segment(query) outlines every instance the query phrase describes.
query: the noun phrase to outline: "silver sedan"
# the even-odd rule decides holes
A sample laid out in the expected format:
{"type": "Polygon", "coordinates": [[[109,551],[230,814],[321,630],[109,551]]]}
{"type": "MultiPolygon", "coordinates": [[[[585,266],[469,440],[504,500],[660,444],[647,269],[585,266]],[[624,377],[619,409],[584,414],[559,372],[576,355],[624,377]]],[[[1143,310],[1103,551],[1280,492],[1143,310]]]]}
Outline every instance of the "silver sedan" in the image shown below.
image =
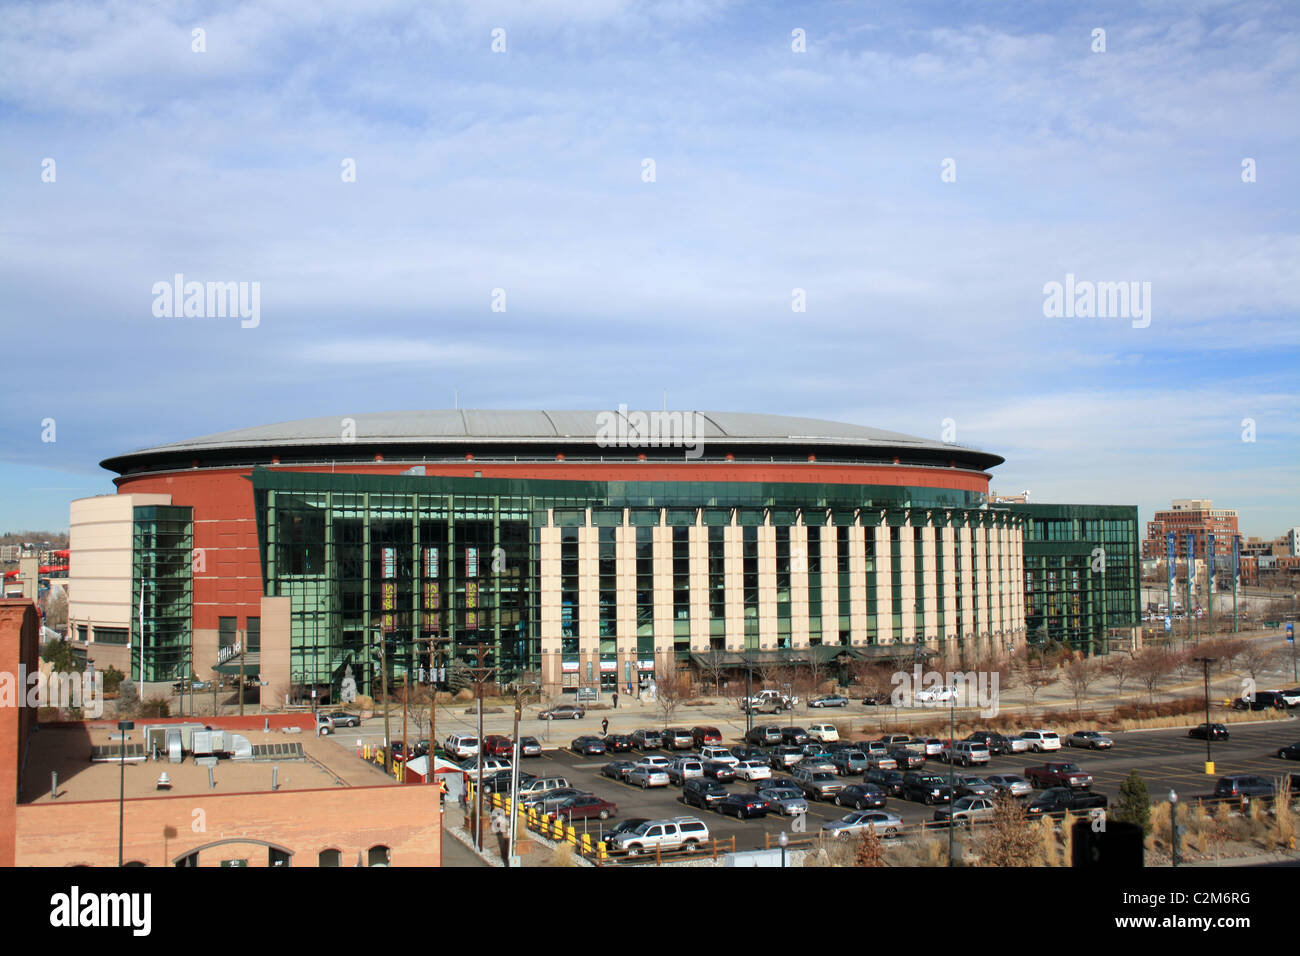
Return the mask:
{"type": "Polygon", "coordinates": [[[768,802],[769,806],[776,810],[779,814],[791,817],[808,813],[808,803],[799,791],[787,788],[760,789],[757,794],[768,802]]]}
{"type": "Polygon", "coordinates": [[[821,829],[830,835],[838,837],[859,833],[870,827],[879,835],[889,836],[895,834],[903,824],[902,818],[896,814],[879,810],[854,811],[837,820],[823,824],[821,829]]]}
{"type": "Polygon", "coordinates": [[[667,771],[650,766],[643,765],[635,768],[628,773],[626,779],[629,784],[636,785],[646,789],[653,787],[668,787],[670,780],[667,771]]]}

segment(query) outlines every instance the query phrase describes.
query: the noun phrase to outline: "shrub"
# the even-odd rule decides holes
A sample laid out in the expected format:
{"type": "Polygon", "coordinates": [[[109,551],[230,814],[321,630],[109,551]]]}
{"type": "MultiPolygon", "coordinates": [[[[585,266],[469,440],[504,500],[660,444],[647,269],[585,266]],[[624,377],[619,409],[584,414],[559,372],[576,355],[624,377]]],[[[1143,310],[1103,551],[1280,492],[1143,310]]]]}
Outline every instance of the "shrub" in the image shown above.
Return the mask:
{"type": "Polygon", "coordinates": [[[1120,789],[1120,796],[1113,813],[1115,819],[1121,822],[1135,823],[1143,827],[1144,834],[1152,834],[1151,807],[1150,795],[1147,785],[1135,768],[1122,783],[1120,789]]]}
{"type": "Polygon", "coordinates": [[[117,693],[121,685],[125,678],[125,675],[114,667],[110,666],[107,670],[103,671],[104,690],[106,694],[111,693],[117,693]]]}
{"type": "Polygon", "coordinates": [[[168,700],[162,697],[153,697],[146,701],[141,705],[140,716],[148,718],[165,718],[170,717],[170,706],[168,700]]]}

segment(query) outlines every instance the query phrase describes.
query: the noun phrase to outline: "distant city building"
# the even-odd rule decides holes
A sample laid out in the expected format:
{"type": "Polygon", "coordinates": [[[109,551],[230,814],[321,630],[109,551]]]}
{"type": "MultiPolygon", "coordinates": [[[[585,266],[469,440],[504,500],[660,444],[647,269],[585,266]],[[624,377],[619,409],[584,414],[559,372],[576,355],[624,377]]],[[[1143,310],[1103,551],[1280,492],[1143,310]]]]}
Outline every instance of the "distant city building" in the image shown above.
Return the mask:
{"type": "Polygon", "coordinates": [[[1211,499],[1174,499],[1169,510],[1157,511],[1152,520],[1147,523],[1147,533],[1142,545],[1142,557],[1160,559],[1166,556],[1167,534],[1172,531],[1176,537],[1176,555],[1182,559],[1186,553],[1186,536],[1190,533],[1194,535],[1195,556],[1198,560],[1206,557],[1207,534],[1215,534],[1215,554],[1229,557],[1232,552],[1232,540],[1238,533],[1238,512],[1234,509],[1214,509],[1211,499]]]}

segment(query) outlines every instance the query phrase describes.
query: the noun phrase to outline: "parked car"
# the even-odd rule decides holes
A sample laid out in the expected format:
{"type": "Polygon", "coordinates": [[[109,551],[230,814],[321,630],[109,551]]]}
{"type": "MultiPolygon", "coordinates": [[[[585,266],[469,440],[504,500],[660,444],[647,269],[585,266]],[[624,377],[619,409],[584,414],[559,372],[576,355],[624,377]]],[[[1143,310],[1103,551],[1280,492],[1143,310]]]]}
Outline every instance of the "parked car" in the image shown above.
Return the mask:
{"type": "Polygon", "coordinates": [[[1081,747],[1091,749],[1111,749],[1114,745],[1113,739],[1096,731],[1086,730],[1080,730],[1072,733],[1065,739],[1065,743],[1072,747],[1081,747]]]}
{"type": "Polygon", "coordinates": [[[835,837],[850,836],[869,828],[873,829],[880,836],[894,836],[903,824],[902,818],[894,813],[878,810],[868,810],[866,811],[854,811],[837,820],[822,825],[822,830],[835,837]]]}
{"type": "Polygon", "coordinates": [[[994,784],[982,777],[970,774],[958,774],[952,779],[956,797],[976,796],[993,798],[998,790],[994,784]]]}
{"type": "Polygon", "coordinates": [[[621,760],[608,763],[602,767],[601,774],[603,776],[622,781],[626,781],[627,775],[636,766],[635,762],[626,760],[621,760]]]}
{"type": "Polygon", "coordinates": [[[708,760],[702,762],[704,776],[720,783],[727,783],[736,779],[736,767],[738,762],[729,763],[719,760],[708,760]]]}
{"type": "Polygon", "coordinates": [[[991,819],[995,812],[994,802],[991,798],[984,796],[966,796],[958,799],[948,807],[937,808],[932,816],[935,821],[944,822],[972,823],[991,819]]]}
{"type": "Polygon", "coordinates": [[[604,742],[600,737],[589,735],[583,735],[572,740],[570,744],[570,750],[576,754],[583,755],[600,755],[607,753],[607,748],[604,742]]]}
{"type": "Polygon", "coordinates": [[[767,746],[780,744],[783,738],[782,729],[775,725],[756,725],[745,734],[744,742],[752,746],[767,746]]]}
{"type": "Polygon", "coordinates": [[[796,726],[780,728],[783,742],[790,745],[799,746],[809,742],[809,737],[807,732],[804,728],[796,726]]]}
{"type": "Polygon", "coordinates": [[[796,816],[807,813],[808,804],[799,789],[790,787],[781,787],[771,788],[762,785],[758,792],[758,796],[767,802],[771,811],[786,816],[796,816]]]}
{"type": "Polygon", "coordinates": [[[545,720],[564,719],[582,719],[586,714],[585,708],[579,705],[567,705],[562,705],[539,712],[538,717],[545,720]]]}
{"type": "Polygon", "coordinates": [[[694,745],[694,737],[689,729],[678,727],[664,729],[661,735],[661,748],[668,750],[690,750],[694,745]]]}
{"type": "Polygon", "coordinates": [[[631,736],[619,734],[609,734],[603,738],[608,752],[612,753],[623,752],[630,752],[633,748],[633,742],[631,736]]]}
{"type": "Polygon", "coordinates": [[[765,761],[770,760],[770,756],[767,751],[757,747],[743,746],[737,746],[730,749],[731,755],[736,758],[737,764],[742,761],[749,760],[756,760],[765,761]]]}
{"type": "Polygon", "coordinates": [[[849,702],[848,698],[838,695],[825,695],[827,696],[816,697],[809,702],[809,706],[815,708],[838,707],[842,708],[847,706],[849,702]]]}
{"type": "Polygon", "coordinates": [[[358,715],[352,714],[345,712],[340,711],[328,713],[323,715],[331,720],[335,728],[360,727],[361,722],[358,715]]]}
{"type": "Polygon", "coordinates": [[[937,756],[943,751],[944,745],[944,741],[939,738],[933,737],[927,737],[916,740],[909,741],[908,745],[915,746],[919,745],[927,757],[933,756],[937,756]]]}
{"type": "Polygon", "coordinates": [[[925,755],[919,751],[902,747],[889,750],[888,756],[893,758],[898,768],[905,770],[918,769],[924,766],[927,759],[925,755]]]}
{"type": "Polygon", "coordinates": [[[870,770],[894,770],[898,768],[898,763],[893,757],[886,754],[873,753],[866,756],[865,763],[865,769],[870,770]]]}
{"type": "Polygon", "coordinates": [[[634,767],[649,767],[660,770],[666,773],[671,762],[670,758],[659,755],[652,754],[643,756],[634,761],[634,767]]]}
{"type": "Polygon", "coordinates": [[[734,815],[740,820],[766,816],[769,811],[768,801],[756,794],[737,791],[730,793],[716,805],[715,809],[722,815],[734,815]]]}
{"type": "MultiPolygon", "coordinates": [[[[475,757],[462,761],[458,765],[459,769],[468,774],[477,775],[479,771],[479,760],[482,759],[482,773],[486,776],[500,772],[511,770],[511,762],[502,758],[475,757]]],[[[394,760],[402,760],[402,741],[394,741],[394,760]]]]}
{"type": "Polygon", "coordinates": [[[565,777],[561,776],[533,777],[526,785],[521,782],[519,793],[521,799],[556,789],[569,787],[569,783],[565,777]]]}
{"type": "Polygon", "coordinates": [[[849,806],[859,810],[868,809],[878,809],[887,805],[887,797],[885,791],[879,786],[869,783],[847,785],[842,790],[835,794],[833,802],[840,807],[849,806]]]}
{"type": "Polygon", "coordinates": [[[1207,735],[1210,740],[1225,740],[1230,739],[1230,735],[1225,725],[1218,723],[1201,723],[1189,730],[1187,737],[1197,739],[1207,739],[1207,735]]]}
{"type": "Polygon", "coordinates": [[[1061,743],[1059,737],[1056,733],[1045,730],[1027,730],[1018,735],[1028,742],[1029,749],[1035,752],[1042,752],[1055,751],[1061,749],[1061,743]]]}
{"type": "Polygon", "coordinates": [[[810,770],[821,770],[831,772],[838,772],[832,756],[824,753],[816,753],[814,754],[805,754],[796,766],[810,770]]]}
{"type": "Polygon", "coordinates": [[[635,830],[642,825],[652,821],[645,818],[627,818],[615,824],[610,830],[605,831],[603,839],[608,843],[616,836],[623,833],[627,833],[635,830]]]}
{"type": "Polygon", "coordinates": [[[648,750],[661,749],[662,745],[662,734],[657,730],[640,729],[631,734],[634,747],[639,750],[644,751],[648,750]]]}
{"type": "Polygon", "coordinates": [[[733,767],[740,761],[728,749],[720,745],[709,745],[700,748],[700,759],[707,761],[711,761],[728,764],[733,767]]]}
{"type": "Polygon", "coordinates": [[[856,749],[844,749],[836,751],[832,756],[831,762],[837,773],[843,776],[856,776],[865,772],[868,768],[869,764],[867,756],[861,751],[856,749]]]}
{"type": "Polygon", "coordinates": [[[742,712],[749,714],[773,715],[781,713],[785,709],[779,700],[767,698],[749,698],[741,701],[740,705],[742,712]]]}
{"type": "Polygon", "coordinates": [[[901,796],[903,791],[904,773],[896,770],[871,770],[864,774],[864,783],[876,785],[889,796],[901,796]]]}
{"type": "Polygon", "coordinates": [[[830,771],[807,768],[801,765],[794,767],[793,778],[807,798],[811,800],[828,800],[845,787],[840,778],[830,771]]]}
{"type": "Polygon", "coordinates": [[[1012,754],[1028,752],[1030,749],[1030,742],[1020,735],[1016,734],[1005,735],[1005,739],[1008,749],[1004,752],[1012,754]]]}
{"type": "Polygon", "coordinates": [[[707,779],[692,779],[687,781],[683,787],[682,800],[685,804],[697,806],[703,809],[714,809],[728,794],[726,788],[716,781],[707,779]]]}
{"type": "Polygon", "coordinates": [[[1044,816],[1063,817],[1067,812],[1078,813],[1107,806],[1107,799],[1105,795],[1091,790],[1078,790],[1067,787],[1054,787],[1043,791],[1025,807],[1026,814],[1031,817],[1044,816]]]}
{"type": "Polygon", "coordinates": [[[496,757],[511,757],[513,753],[513,741],[509,737],[501,735],[488,735],[483,738],[483,751],[485,755],[496,757]]]}
{"type": "Polygon", "coordinates": [[[668,820],[649,820],[634,829],[607,838],[606,845],[611,852],[620,853],[625,852],[633,856],[658,849],[663,850],[681,850],[691,852],[710,839],[707,824],[695,817],[678,817],[668,820]]]}
{"type": "Polygon", "coordinates": [[[588,794],[569,798],[560,803],[554,811],[556,816],[567,820],[596,818],[602,820],[608,819],[617,813],[617,805],[611,802],[592,794],[588,794]]]}
{"type": "Polygon", "coordinates": [[[769,755],[769,763],[773,770],[784,770],[797,764],[803,759],[805,753],[797,746],[781,746],[773,749],[769,755]]]}
{"type": "Polygon", "coordinates": [[[687,780],[704,777],[704,766],[700,760],[688,757],[675,760],[670,764],[667,771],[670,783],[676,785],[683,785],[687,780]]]}
{"type": "Polygon", "coordinates": [[[537,757],[541,756],[542,750],[540,743],[535,737],[526,736],[519,739],[521,757],[537,757]]]}
{"type": "Polygon", "coordinates": [[[1279,692],[1282,696],[1285,703],[1288,708],[1294,708],[1300,705],[1300,688],[1294,688],[1285,690],[1279,692]]]}
{"type": "Polygon", "coordinates": [[[1221,801],[1225,800],[1235,804],[1244,812],[1253,801],[1257,800],[1263,803],[1271,802],[1275,794],[1275,787],[1272,781],[1253,775],[1233,775],[1220,778],[1215,785],[1214,797],[1221,801]]]}
{"type": "Polygon", "coordinates": [[[1024,770],[1024,776],[1034,787],[1045,788],[1060,786],[1081,789],[1089,788],[1093,782],[1093,777],[1081,769],[1077,764],[1066,762],[1047,762],[1040,766],[1028,767],[1024,770]]]}
{"type": "Polygon", "coordinates": [[[1300,742],[1280,748],[1277,752],[1277,757],[1284,759],[1293,760],[1300,759],[1300,742]]]}
{"type": "MultiPolygon", "coordinates": [[[[512,784],[512,772],[508,770],[497,772],[484,777],[483,791],[485,794],[498,793],[509,794],[512,784]]],[[[519,784],[521,791],[532,781],[537,779],[535,775],[521,771],[519,775],[519,784]]]]}
{"type": "Polygon", "coordinates": [[[522,801],[524,808],[533,808],[544,814],[554,812],[562,803],[570,798],[587,795],[585,791],[570,787],[561,787],[530,795],[522,801]]]}
{"type": "Polygon", "coordinates": [[[951,762],[967,767],[977,764],[987,764],[990,759],[990,753],[986,744],[978,741],[963,740],[957,742],[942,752],[939,758],[945,762],[951,762]]]}
{"type": "Polygon", "coordinates": [[[693,740],[692,746],[699,748],[709,744],[720,744],[722,741],[722,735],[717,727],[705,726],[697,726],[690,729],[693,740]]]}
{"type": "Polygon", "coordinates": [[[990,731],[974,731],[965,740],[983,743],[987,746],[991,755],[995,756],[1012,753],[1012,745],[1005,735],[990,731]]]}
{"type": "Polygon", "coordinates": [[[736,778],[748,781],[770,780],[772,776],[771,768],[764,762],[760,760],[747,760],[739,763],[734,769],[736,778]]]}
{"type": "Polygon", "coordinates": [[[807,731],[810,739],[823,742],[839,741],[839,734],[837,729],[834,725],[825,723],[811,724],[807,731]]]}
{"type": "Polygon", "coordinates": [[[1006,793],[1017,798],[1025,796],[1031,793],[1033,788],[1029,782],[1019,775],[1004,773],[988,775],[984,778],[1000,793],[1006,793]]]}
{"type": "Polygon", "coordinates": [[[667,771],[655,766],[643,764],[637,764],[628,773],[626,779],[627,783],[647,789],[660,786],[667,787],[671,781],[667,771]]]}
{"type": "Polygon", "coordinates": [[[463,734],[452,734],[446,738],[444,748],[447,754],[456,759],[462,759],[477,756],[479,749],[479,740],[476,736],[463,734]]]}
{"type": "Polygon", "coordinates": [[[951,801],[951,790],[945,779],[937,774],[920,771],[906,772],[904,776],[901,796],[905,799],[930,805],[937,803],[947,803],[951,801]]]}
{"type": "Polygon", "coordinates": [[[1234,710],[1243,710],[1260,711],[1274,709],[1286,709],[1286,704],[1281,692],[1273,691],[1259,691],[1251,698],[1237,698],[1232,705],[1234,710]]]}

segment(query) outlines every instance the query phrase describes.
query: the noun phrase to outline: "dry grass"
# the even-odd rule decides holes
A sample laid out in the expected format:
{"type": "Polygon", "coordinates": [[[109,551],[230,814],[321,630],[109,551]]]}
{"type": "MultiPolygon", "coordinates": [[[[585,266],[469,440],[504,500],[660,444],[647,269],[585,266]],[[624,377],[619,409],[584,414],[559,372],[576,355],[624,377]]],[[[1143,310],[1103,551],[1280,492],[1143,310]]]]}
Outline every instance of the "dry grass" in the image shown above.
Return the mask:
{"type": "Polygon", "coordinates": [[[1059,843],[1054,823],[1051,818],[1044,816],[1035,824],[1040,845],[1041,864],[1050,867],[1061,866],[1059,843]]]}
{"type": "Polygon", "coordinates": [[[917,839],[910,840],[899,848],[897,864],[901,866],[932,867],[947,865],[947,841],[928,836],[917,839]]]}
{"type": "Polygon", "coordinates": [[[575,867],[578,865],[575,859],[573,849],[571,845],[566,842],[556,845],[552,850],[550,858],[546,865],[553,867],[575,867]]]}

